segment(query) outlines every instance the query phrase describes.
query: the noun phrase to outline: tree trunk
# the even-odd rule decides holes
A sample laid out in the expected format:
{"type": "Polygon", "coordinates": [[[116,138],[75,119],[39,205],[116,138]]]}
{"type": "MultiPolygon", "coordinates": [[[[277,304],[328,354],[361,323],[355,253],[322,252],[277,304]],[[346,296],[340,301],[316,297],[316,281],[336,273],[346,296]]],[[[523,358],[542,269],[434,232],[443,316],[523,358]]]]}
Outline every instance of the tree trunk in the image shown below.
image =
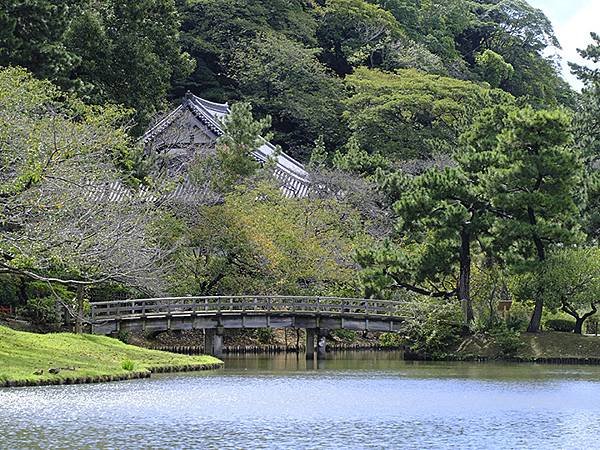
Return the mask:
{"type": "Polygon", "coordinates": [[[85,288],[81,285],[77,287],[76,300],[76,306],[75,329],[75,333],[79,334],[83,333],[83,324],[84,304],[84,300],[85,288]]]}
{"type": "Polygon", "coordinates": [[[582,334],[582,330],[585,319],[584,317],[579,317],[581,318],[576,318],[576,320],[574,328],[574,333],[577,334],[582,334]]]}
{"type": "Polygon", "coordinates": [[[535,333],[539,332],[540,327],[543,308],[543,301],[541,296],[537,296],[535,303],[535,307],[528,327],[527,332],[535,333]]]}
{"type": "Polygon", "coordinates": [[[460,267],[458,289],[458,297],[463,307],[464,323],[467,327],[474,319],[473,308],[470,293],[471,261],[470,249],[471,239],[470,233],[463,229],[460,234],[461,239],[460,254],[460,267]]]}
{"type": "MultiPolygon", "coordinates": [[[[543,310],[543,297],[542,292],[538,292],[535,301],[535,308],[528,327],[527,332],[535,333],[539,332],[543,310]]],[[[545,252],[545,248],[542,241],[536,233],[532,235],[533,242],[536,248],[537,255],[539,263],[545,261],[546,257],[545,252]]],[[[537,221],[534,209],[529,205],[528,210],[529,223],[533,226],[537,225],[537,221]]]]}
{"type": "Polygon", "coordinates": [[[581,316],[577,313],[576,309],[569,304],[563,300],[563,305],[562,310],[573,317],[576,320],[574,328],[574,334],[582,334],[583,325],[588,318],[596,314],[597,310],[596,304],[594,302],[590,302],[591,310],[581,316]]]}
{"type": "Polygon", "coordinates": [[[300,332],[299,328],[296,328],[296,352],[299,353],[300,351],[300,332]]]}

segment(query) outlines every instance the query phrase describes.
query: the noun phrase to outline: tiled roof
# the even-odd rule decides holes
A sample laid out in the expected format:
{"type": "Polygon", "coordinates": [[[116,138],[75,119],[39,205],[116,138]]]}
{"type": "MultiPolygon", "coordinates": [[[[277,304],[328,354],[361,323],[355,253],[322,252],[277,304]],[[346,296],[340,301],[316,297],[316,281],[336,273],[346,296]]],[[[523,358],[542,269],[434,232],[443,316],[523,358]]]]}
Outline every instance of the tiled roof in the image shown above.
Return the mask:
{"type": "MultiPolygon", "coordinates": [[[[141,141],[146,144],[152,141],[172,124],[180,117],[181,117],[186,109],[193,113],[196,118],[203,123],[213,132],[218,136],[223,134],[221,122],[230,111],[227,103],[222,104],[209,101],[196,96],[188,92],[186,95],[182,104],[166,116],[144,134],[141,141]]],[[[302,184],[309,185],[309,176],[302,164],[283,152],[280,152],[277,158],[276,176],[283,181],[283,178],[288,178],[292,181],[302,184]],[[281,172],[278,176],[277,172],[281,172]]],[[[253,153],[254,157],[261,162],[265,162],[275,153],[276,147],[264,139],[264,144],[253,153]]]]}

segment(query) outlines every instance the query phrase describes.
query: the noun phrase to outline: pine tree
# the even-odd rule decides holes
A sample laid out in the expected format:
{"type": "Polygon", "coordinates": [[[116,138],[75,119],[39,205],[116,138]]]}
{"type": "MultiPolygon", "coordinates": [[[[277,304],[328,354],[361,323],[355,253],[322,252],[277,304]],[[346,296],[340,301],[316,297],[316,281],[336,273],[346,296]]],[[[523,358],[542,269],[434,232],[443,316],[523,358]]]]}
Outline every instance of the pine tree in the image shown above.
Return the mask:
{"type": "Polygon", "coordinates": [[[481,241],[481,236],[489,230],[493,218],[480,181],[481,173],[478,154],[464,151],[456,154],[457,166],[442,169],[432,168],[420,175],[414,177],[398,172],[382,178],[382,186],[393,201],[393,209],[398,218],[396,225],[397,235],[378,250],[364,252],[358,257],[366,269],[363,274],[368,286],[371,290],[398,288],[437,298],[457,298],[463,305],[465,325],[474,320],[470,288],[473,245],[481,241]]]}
{"type": "MultiPolygon", "coordinates": [[[[543,263],[552,248],[577,242],[582,239],[579,222],[581,214],[581,198],[580,187],[585,176],[580,154],[572,144],[570,116],[561,110],[535,110],[529,106],[524,108],[498,108],[485,112],[466,137],[474,153],[479,152],[482,160],[486,161],[487,167],[481,178],[485,195],[496,218],[492,232],[496,249],[502,252],[508,260],[527,264],[543,263]]],[[[538,293],[528,332],[539,332],[543,303],[544,293],[538,293]]]]}
{"type": "Polygon", "coordinates": [[[315,141],[315,145],[311,153],[309,163],[309,168],[323,168],[327,166],[328,154],[326,149],[324,140],[323,135],[320,135],[318,139],[315,141]]]}
{"type": "MultiPolygon", "coordinates": [[[[269,136],[267,132],[272,119],[268,116],[259,120],[253,119],[252,106],[248,103],[241,102],[232,105],[230,113],[226,116],[222,124],[223,134],[217,141],[215,155],[211,158],[200,158],[192,168],[192,178],[199,184],[209,183],[215,190],[221,193],[226,193],[231,191],[244,180],[254,176],[261,167],[261,163],[252,156],[253,152],[266,143],[269,136]]],[[[267,166],[272,165],[272,161],[264,161],[263,164],[267,166]]],[[[276,159],[277,151],[271,157],[276,159]]]]}

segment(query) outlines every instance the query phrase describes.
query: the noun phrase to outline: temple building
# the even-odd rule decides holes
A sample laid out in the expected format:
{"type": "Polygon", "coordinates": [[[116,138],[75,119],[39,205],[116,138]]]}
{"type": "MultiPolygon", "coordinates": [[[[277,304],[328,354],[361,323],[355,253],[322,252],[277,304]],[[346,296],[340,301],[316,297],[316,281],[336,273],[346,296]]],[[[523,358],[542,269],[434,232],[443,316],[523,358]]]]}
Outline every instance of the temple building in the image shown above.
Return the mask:
{"type": "MultiPolygon", "coordinates": [[[[183,100],[182,104],[162,118],[145,133],[142,138],[146,154],[153,157],[169,172],[175,174],[184,173],[189,164],[200,154],[214,152],[216,141],[223,133],[222,122],[229,112],[228,105],[207,101],[188,92],[183,100]]],[[[274,172],[275,178],[280,181],[283,193],[289,197],[302,197],[307,194],[309,183],[309,176],[302,164],[280,151],[277,155],[275,146],[265,140],[263,145],[251,154],[257,161],[264,163],[276,153],[276,162],[274,172]]]]}

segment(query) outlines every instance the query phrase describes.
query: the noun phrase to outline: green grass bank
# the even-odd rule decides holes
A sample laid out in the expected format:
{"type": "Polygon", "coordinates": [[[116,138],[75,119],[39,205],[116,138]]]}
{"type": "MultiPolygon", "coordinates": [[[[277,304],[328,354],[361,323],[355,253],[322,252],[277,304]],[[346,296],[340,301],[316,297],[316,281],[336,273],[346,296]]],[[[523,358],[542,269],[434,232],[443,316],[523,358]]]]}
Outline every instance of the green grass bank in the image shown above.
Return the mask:
{"type": "Polygon", "coordinates": [[[171,372],[216,369],[222,366],[222,361],[211,356],[188,356],[147,349],[125,344],[118,340],[103,336],[87,335],[79,335],[68,333],[40,334],[18,331],[0,325],[0,386],[19,386],[57,384],[71,384],[121,380],[148,377],[154,372],[171,372]],[[58,369],[58,373],[49,373],[50,369],[58,369]]]}
{"type": "Polygon", "coordinates": [[[600,364],[600,336],[589,336],[563,332],[543,332],[541,333],[525,333],[520,335],[518,345],[514,346],[512,351],[507,354],[504,346],[492,337],[484,335],[477,335],[469,337],[462,343],[454,354],[457,359],[472,359],[495,360],[499,359],[529,362],[600,364]]]}

